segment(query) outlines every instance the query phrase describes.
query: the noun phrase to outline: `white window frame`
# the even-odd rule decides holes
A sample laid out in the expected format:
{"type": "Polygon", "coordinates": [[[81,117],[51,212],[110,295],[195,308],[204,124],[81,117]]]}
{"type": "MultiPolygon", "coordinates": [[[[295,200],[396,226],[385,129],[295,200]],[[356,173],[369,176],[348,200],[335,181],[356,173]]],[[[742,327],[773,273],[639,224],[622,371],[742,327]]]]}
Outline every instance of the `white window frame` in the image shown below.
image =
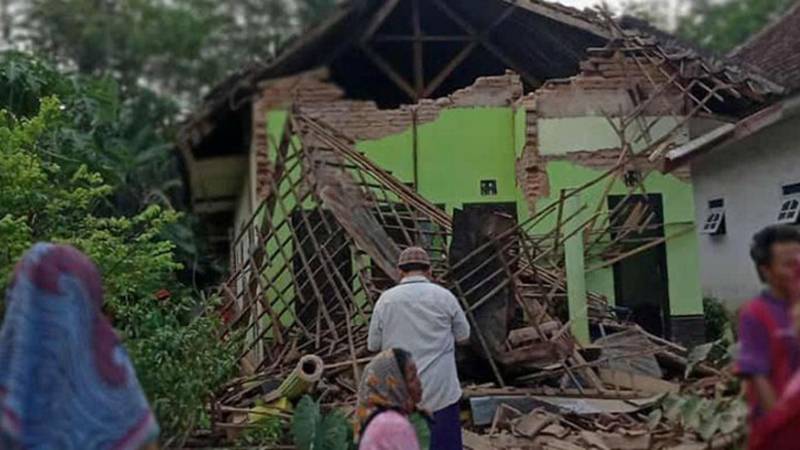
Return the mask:
{"type": "Polygon", "coordinates": [[[777,217],[777,223],[780,224],[791,224],[789,225],[797,224],[800,219],[800,194],[793,194],[789,195],[785,195],[782,197],[780,206],[777,217]]]}
{"type": "Polygon", "coordinates": [[[723,206],[717,207],[710,207],[703,222],[702,226],[699,230],[701,234],[714,235],[721,235],[725,233],[725,208],[723,203],[723,206]]]}

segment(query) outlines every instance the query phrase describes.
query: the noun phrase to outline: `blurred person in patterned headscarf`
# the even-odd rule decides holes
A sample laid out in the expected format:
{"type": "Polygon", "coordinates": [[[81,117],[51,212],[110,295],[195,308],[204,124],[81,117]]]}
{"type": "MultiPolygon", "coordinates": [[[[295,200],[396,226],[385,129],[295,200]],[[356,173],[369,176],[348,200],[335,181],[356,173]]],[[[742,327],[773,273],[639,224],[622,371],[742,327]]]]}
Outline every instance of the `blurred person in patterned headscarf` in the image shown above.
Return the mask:
{"type": "Polygon", "coordinates": [[[378,354],[366,367],[359,386],[356,413],[356,436],[359,442],[358,450],[420,450],[420,445],[416,431],[408,417],[415,413],[421,413],[424,417],[428,417],[427,413],[419,409],[418,405],[422,397],[422,389],[415,365],[410,353],[401,349],[389,349],[378,354]]]}
{"type": "Polygon", "coordinates": [[[6,311],[0,332],[0,448],[21,449],[94,450],[116,449],[131,450],[155,448],[158,432],[156,421],[138,382],[131,362],[117,335],[102,312],[103,292],[100,276],[94,264],[78,250],[68,246],[37,243],[23,258],[14,270],[6,298],[6,311]]]}

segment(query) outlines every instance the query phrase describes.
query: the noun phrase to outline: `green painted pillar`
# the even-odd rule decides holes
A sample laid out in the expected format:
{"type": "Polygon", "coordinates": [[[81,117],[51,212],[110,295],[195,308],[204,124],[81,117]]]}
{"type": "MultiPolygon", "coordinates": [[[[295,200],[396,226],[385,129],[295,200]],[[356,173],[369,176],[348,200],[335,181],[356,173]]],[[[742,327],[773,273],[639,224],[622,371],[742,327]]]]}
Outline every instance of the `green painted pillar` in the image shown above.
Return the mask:
{"type": "MultiPolygon", "coordinates": [[[[590,343],[584,258],[584,239],[583,232],[579,231],[568,238],[565,242],[565,258],[567,285],[568,302],[571,332],[580,344],[586,344],[590,343]]],[[[580,209],[580,198],[577,194],[566,199],[563,208],[563,217],[570,217],[580,209]]],[[[581,225],[580,215],[570,221],[563,231],[566,236],[575,231],[575,226],[581,225]]]]}

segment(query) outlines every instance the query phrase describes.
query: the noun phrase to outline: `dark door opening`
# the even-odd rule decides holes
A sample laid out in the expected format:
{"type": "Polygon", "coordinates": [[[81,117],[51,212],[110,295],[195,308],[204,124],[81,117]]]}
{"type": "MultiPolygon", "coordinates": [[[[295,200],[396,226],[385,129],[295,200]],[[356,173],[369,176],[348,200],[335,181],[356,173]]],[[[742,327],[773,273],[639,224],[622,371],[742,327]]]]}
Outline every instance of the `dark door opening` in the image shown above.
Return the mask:
{"type": "MultiPolygon", "coordinates": [[[[613,267],[616,305],[628,313],[630,319],[652,334],[666,338],[671,337],[670,322],[670,308],[668,284],[666,250],[666,244],[662,243],[615,263],[613,267]]],[[[631,251],[664,236],[662,195],[658,194],[631,195],[626,201],[624,196],[609,196],[609,209],[614,212],[612,216],[612,239],[624,234],[616,250],[620,253],[631,251]],[[619,205],[624,199],[625,205],[619,205]]]]}
{"type": "MultiPolygon", "coordinates": [[[[506,341],[509,332],[523,316],[515,301],[513,280],[509,279],[508,271],[516,272],[516,264],[512,256],[517,250],[516,236],[512,235],[502,240],[492,240],[516,226],[516,203],[470,203],[455,209],[453,216],[453,233],[449,249],[450,266],[454,268],[452,275],[458,294],[463,296],[468,305],[482,304],[472,312],[476,327],[480,329],[484,339],[491,353],[497,357],[507,351],[506,341]],[[488,241],[492,244],[479,251],[488,241]]],[[[460,348],[456,358],[460,373],[469,378],[477,380],[491,379],[492,375],[481,344],[473,338],[471,346],[460,348]]]]}

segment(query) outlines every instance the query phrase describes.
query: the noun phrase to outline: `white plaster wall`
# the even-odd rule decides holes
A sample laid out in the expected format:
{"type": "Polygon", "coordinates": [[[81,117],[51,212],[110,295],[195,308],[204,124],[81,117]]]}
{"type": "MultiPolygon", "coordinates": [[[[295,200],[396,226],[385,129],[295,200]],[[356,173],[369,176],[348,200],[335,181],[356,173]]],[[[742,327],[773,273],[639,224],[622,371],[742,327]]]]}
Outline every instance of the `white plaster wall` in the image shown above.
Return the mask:
{"type": "MultiPolygon", "coordinates": [[[[585,117],[548,118],[538,119],[539,139],[539,152],[543,155],[562,155],[572,152],[619,148],[621,144],[620,140],[614,129],[604,117],[587,116],[585,117]]],[[[657,139],[670,132],[684,120],[680,117],[664,116],[666,117],[649,117],[643,120],[639,126],[633,124],[627,128],[627,139],[632,140],[637,139],[645,127],[655,122],[648,132],[653,139],[657,139]]],[[[672,140],[677,143],[682,143],[688,141],[688,127],[684,125],[679,133],[672,140]]],[[[637,152],[649,146],[645,139],[639,139],[633,143],[633,151],[637,152]]]]}
{"type": "Polygon", "coordinates": [[[752,235],[762,228],[776,222],[782,194],[782,186],[800,182],[800,118],[793,118],[766,129],[734,145],[718,149],[699,157],[692,162],[692,174],[698,227],[705,221],[709,199],[724,198],[726,214],[726,234],[721,236],[700,235],[701,281],[704,295],[724,299],[732,310],[760,291],[761,286],[749,257],[749,246],[752,235]]]}

